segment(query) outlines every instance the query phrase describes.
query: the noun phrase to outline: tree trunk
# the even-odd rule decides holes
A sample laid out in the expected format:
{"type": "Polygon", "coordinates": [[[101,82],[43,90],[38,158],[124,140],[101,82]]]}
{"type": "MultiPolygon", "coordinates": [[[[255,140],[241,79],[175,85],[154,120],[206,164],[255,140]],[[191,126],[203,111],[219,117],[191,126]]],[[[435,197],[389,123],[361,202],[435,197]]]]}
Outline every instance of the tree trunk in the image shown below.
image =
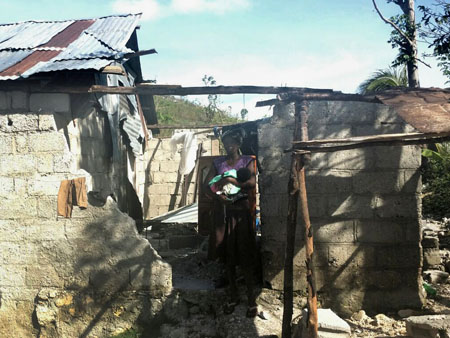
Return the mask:
{"type": "Polygon", "coordinates": [[[418,57],[417,44],[417,32],[415,28],[415,17],[414,0],[397,0],[395,3],[401,8],[403,12],[407,17],[412,30],[412,35],[410,35],[410,39],[413,44],[409,46],[408,50],[410,58],[407,62],[408,83],[408,87],[413,88],[419,88],[419,78],[417,61],[418,57]]]}

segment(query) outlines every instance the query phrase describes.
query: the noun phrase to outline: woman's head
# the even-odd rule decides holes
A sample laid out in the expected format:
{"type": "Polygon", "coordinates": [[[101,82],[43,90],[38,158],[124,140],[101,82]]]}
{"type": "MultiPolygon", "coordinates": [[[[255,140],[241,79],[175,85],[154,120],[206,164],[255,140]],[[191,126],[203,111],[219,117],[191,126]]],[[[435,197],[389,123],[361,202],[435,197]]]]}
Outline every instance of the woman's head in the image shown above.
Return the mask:
{"type": "Polygon", "coordinates": [[[241,128],[237,128],[239,129],[232,129],[225,132],[222,136],[222,142],[227,153],[228,154],[230,154],[238,151],[243,142],[243,140],[245,136],[245,131],[241,128]]]}

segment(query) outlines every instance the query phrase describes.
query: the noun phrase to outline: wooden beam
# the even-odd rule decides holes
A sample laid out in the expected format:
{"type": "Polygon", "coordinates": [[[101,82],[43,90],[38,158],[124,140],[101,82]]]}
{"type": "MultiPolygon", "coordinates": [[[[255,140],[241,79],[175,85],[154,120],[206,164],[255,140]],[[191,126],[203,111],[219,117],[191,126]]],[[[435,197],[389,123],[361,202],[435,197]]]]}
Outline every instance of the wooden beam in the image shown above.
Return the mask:
{"type": "Polygon", "coordinates": [[[219,127],[219,128],[227,126],[236,126],[245,124],[254,123],[254,121],[248,121],[244,122],[225,123],[211,124],[197,124],[199,125],[192,124],[188,124],[184,125],[180,124],[176,125],[163,125],[157,124],[151,125],[147,125],[147,128],[152,129],[206,129],[210,129],[215,127],[219,127]]]}
{"type": "Polygon", "coordinates": [[[191,87],[174,87],[146,84],[144,85],[138,85],[137,87],[140,94],[157,95],[177,95],[181,96],[190,95],[204,95],[217,94],[221,95],[226,94],[275,94],[292,92],[299,93],[317,92],[322,93],[333,92],[329,89],[314,89],[298,87],[276,87],[254,86],[213,86],[191,87]]]}
{"type": "Polygon", "coordinates": [[[306,92],[304,93],[283,93],[278,95],[277,99],[274,99],[259,101],[256,103],[256,107],[271,106],[275,105],[279,103],[287,103],[296,101],[300,102],[305,100],[310,101],[353,101],[373,103],[382,103],[374,96],[365,96],[357,94],[346,94],[338,92],[326,92],[322,93],[318,92],[312,92],[310,93],[306,92]]]}
{"type": "Polygon", "coordinates": [[[355,137],[334,139],[322,139],[303,141],[293,141],[293,146],[298,149],[305,149],[311,146],[318,145],[323,145],[341,143],[349,143],[354,144],[362,142],[366,143],[382,141],[388,142],[389,141],[397,141],[417,139],[418,140],[426,140],[435,138],[442,137],[450,136],[450,132],[438,133],[420,133],[416,132],[414,133],[399,133],[389,134],[375,135],[355,137]]]}
{"type": "Polygon", "coordinates": [[[128,53],[124,55],[124,58],[128,59],[136,57],[141,56],[152,54],[154,54],[158,52],[154,49],[149,49],[147,50],[142,50],[132,53],[128,53]]]}
{"type": "Polygon", "coordinates": [[[438,143],[443,142],[450,141],[450,136],[444,136],[446,137],[427,138],[422,139],[400,140],[394,140],[396,141],[388,140],[389,141],[364,142],[349,144],[345,144],[333,146],[305,146],[300,148],[287,150],[284,152],[292,152],[299,154],[303,154],[307,152],[314,153],[331,152],[354,149],[366,147],[381,146],[395,146],[418,145],[432,143],[438,143]]]}

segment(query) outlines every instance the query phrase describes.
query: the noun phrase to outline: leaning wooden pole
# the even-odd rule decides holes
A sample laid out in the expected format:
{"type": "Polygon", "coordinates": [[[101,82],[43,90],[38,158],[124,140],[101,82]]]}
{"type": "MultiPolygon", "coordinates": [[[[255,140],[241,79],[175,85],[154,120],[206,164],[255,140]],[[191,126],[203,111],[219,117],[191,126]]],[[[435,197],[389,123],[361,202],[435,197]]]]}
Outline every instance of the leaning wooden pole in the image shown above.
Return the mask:
{"type": "MultiPolygon", "coordinates": [[[[313,234],[310,222],[306,188],[305,171],[304,165],[308,158],[309,154],[302,154],[300,159],[299,184],[301,213],[305,227],[306,266],[307,270],[308,300],[307,298],[308,317],[306,321],[307,324],[308,338],[317,338],[318,334],[317,296],[314,277],[312,267],[312,262],[314,249],[313,242],[313,234]]],[[[308,141],[307,119],[308,117],[306,106],[302,105],[300,112],[300,120],[302,141],[308,141]]]]}
{"type": "MultiPolygon", "coordinates": [[[[282,331],[282,338],[291,338],[291,324],[293,312],[293,261],[295,250],[295,239],[299,193],[299,174],[302,168],[301,155],[293,153],[291,156],[291,166],[288,187],[288,212],[286,230],[286,243],[285,252],[284,275],[284,295],[282,331]]],[[[296,106],[294,130],[293,141],[299,141],[303,140],[302,134],[302,130],[300,121],[301,111],[306,109],[306,102],[302,102],[300,109],[296,106]]]]}

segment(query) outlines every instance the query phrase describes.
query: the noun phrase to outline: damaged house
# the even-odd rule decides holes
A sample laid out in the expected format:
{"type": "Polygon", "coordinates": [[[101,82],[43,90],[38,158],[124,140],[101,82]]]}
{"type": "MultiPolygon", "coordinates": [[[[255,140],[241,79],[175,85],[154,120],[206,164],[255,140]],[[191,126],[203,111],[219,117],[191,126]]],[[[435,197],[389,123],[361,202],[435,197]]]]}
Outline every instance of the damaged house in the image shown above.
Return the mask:
{"type": "Polygon", "coordinates": [[[154,123],[146,109],[142,110],[139,98],[134,95],[112,95],[87,92],[92,85],[133,86],[142,80],[139,55],[155,51],[139,51],[136,32],[140,14],[111,16],[94,19],[38,22],[32,21],[0,25],[0,258],[0,336],[28,337],[33,335],[52,336],[107,336],[127,326],[116,319],[112,325],[108,318],[122,318],[127,323],[135,321],[140,316],[151,318],[152,299],[163,296],[171,291],[171,269],[160,258],[145,239],[138,236],[134,219],[142,218],[142,210],[135,188],[135,157],[142,155],[147,136],[146,123],[154,123]],[[87,206],[69,193],[61,196],[60,185],[64,179],[85,183],[88,202],[87,206]],[[138,310],[119,317],[114,303],[119,297],[121,305],[127,304],[138,310]],[[67,218],[56,211],[67,209],[67,218]]]}

